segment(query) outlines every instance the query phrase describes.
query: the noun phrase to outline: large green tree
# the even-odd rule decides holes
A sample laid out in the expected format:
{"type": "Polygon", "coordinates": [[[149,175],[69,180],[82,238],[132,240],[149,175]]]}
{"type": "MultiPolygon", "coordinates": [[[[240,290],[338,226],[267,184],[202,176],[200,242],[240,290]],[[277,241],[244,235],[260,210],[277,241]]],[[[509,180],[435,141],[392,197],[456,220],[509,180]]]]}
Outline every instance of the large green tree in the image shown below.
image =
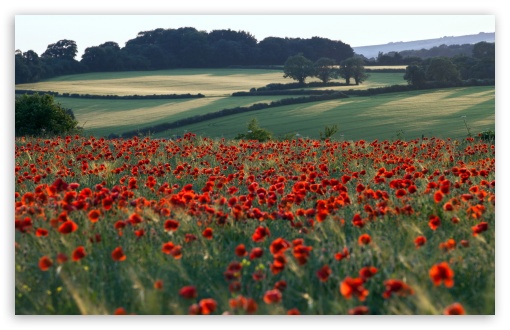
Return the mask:
{"type": "Polygon", "coordinates": [[[355,80],[355,84],[358,85],[364,81],[369,77],[365,70],[363,58],[358,56],[354,56],[345,60],[340,63],[340,76],[346,80],[346,84],[350,84],[350,80],[353,79],[355,80]]]}
{"type": "Polygon", "coordinates": [[[430,80],[440,82],[456,82],[460,81],[460,73],[450,58],[444,57],[436,57],[431,59],[428,65],[426,73],[427,79],[430,80]]]}
{"type": "Polygon", "coordinates": [[[15,103],[15,135],[18,136],[32,135],[30,136],[51,135],[59,135],[74,132],[77,128],[78,123],[74,118],[73,112],[63,108],[60,104],[56,103],[53,96],[48,94],[40,95],[36,93],[32,95],[23,95],[16,98],[15,103]]]}
{"type": "Polygon", "coordinates": [[[408,66],[407,66],[405,74],[403,78],[408,82],[408,84],[413,86],[418,87],[422,86],[426,81],[426,74],[422,67],[417,65],[410,65],[408,66]]]}
{"type": "Polygon", "coordinates": [[[314,76],[320,79],[324,83],[328,83],[331,79],[339,78],[339,72],[338,68],[336,68],[335,64],[335,60],[330,58],[323,57],[319,59],[314,63],[314,76]]]}
{"type": "Polygon", "coordinates": [[[302,55],[297,55],[293,56],[290,56],[286,61],[284,65],[284,78],[291,78],[298,81],[301,85],[304,83],[306,78],[313,76],[314,72],[314,67],[313,62],[308,59],[302,55]]]}
{"type": "Polygon", "coordinates": [[[45,57],[71,60],[75,58],[77,54],[77,46],[75,41],[71,40],[64,39],[52,44],[48,45],[47,50],[40,56],[45,57]]]}

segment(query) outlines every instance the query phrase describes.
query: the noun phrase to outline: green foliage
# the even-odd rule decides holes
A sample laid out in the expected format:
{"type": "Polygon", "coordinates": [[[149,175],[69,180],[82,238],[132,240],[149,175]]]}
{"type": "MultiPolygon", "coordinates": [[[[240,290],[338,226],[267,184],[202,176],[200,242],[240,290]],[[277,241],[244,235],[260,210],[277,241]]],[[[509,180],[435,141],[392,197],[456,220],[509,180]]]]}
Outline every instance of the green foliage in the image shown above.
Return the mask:
{"type": "Polygon", "coordinates": [[[57,135],[64,134],[76,131],[78,122],[74,119],[74,115],[70,109],[63,108],[59,103],[55,103],[53,96],[47,94],[41,95],[37,94],[29,95],[26,94],[16,98],[15,103],[15,135],[18,136],[32,135],[30,136],[51,135],[57,135]]]}
{"type": "Polygon", "coordinates": [[[291,78],[298,81],[301,85],[304,83],[307,77],[313,76],[314,72],[314,67],[313,62],[308,59],[302,55],[297,55],[293,56],[290,56],[286,61],[284,65],[284,78],[291,78]]]}
{"type": "Polygon", "coordinates": [[[345,79],[347,84],[350,84],[350,80],[354,78],[356,85],[360,84],[370,76],[366,72],[364,66],[364,61],[362,57],[357,56],[353,56],[345,60],[340,63],[341,67],[340,68],[340,76],[345,79]]]}
{"type": "Polygon", "coordinates": [[[421,67],[417,65],[411,65],[406,68],[406,70],[405,74],[403,78],[408,82],[408,84],[413,86],[418,87],[422,86],[426,81],[426,76],[425,72],[422,67],[421,67]]]}
{"type": "Polygon", "coordinates": [[[325,140],[330,138],[335,134],[338,132],[338,126],[336,124],[329,126],[327,125],[325,126],[324,131],[320,131],[319,134],[320,140],[325,140]]]}
{"type": "Polygon", "coordinates": [[[256,140],[262,142],[266,141],[271,140],[272,136],[272,133],[265,129],[259,127],[259,126],[258,122],[256,118],[252,118],[249,122],[247,126],[248,130],[248,132],[244,134],[239,134],[234,138],[237,139],[252,140],[256,140]]]}
{"type": "Polygon", "coordinates": [[[430,80],[441,82],[456,82],[460,81],[460,73],[456,67],[453,63],[451,59],[444,57],[437,57],[432,59],[431,59],[426,72],[426,77],[430,80]]]}
{"type": "Polygon", "coordinates": [[[495,141],[495,131],[491,130],[487,130],[483,131],[478,134],[479,138],[483,140],[484,141],[494,143],[495,141]]]}
{"type": "Polygon", "coordinates": [[[324,57],[317,60],[314,64],[314,76],[321,80],[324,84],[331,80],[339,77],[339,72],[337,68],[335,68],[335,63],[334,59],[324,57]]]}

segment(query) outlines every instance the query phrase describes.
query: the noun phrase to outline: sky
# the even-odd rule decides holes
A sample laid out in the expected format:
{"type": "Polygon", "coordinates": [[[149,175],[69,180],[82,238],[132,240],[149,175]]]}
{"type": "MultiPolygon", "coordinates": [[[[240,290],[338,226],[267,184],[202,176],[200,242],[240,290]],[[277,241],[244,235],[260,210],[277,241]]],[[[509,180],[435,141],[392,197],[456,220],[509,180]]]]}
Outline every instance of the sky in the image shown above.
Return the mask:
{"type": "Polygon", "coordinates": [[[140,31],[186,27],[191,27],[208,32],[217,29],[243,30],[250,33],[259,41],[269,36],[297,38],[310,38],[315,36],[338,40],[355,47],[382,44],[390,42],[408,41],[437,38],[445,36],[457,36],[487,32],[495,32],[495,15],[331,15],[305,15],[301,14],[281,15],[258,15],[240,14],[218,15],[197,14],[192,15],[46,15],[15,15],[15,48],[23,51],[32,50],[41,55],[49,45],[63,39],[74,40],[78,47],[78,61],[87,47],[97,46],[107,41],[114,41],[123,47],[128,40],[135,38],[140,31]]]}

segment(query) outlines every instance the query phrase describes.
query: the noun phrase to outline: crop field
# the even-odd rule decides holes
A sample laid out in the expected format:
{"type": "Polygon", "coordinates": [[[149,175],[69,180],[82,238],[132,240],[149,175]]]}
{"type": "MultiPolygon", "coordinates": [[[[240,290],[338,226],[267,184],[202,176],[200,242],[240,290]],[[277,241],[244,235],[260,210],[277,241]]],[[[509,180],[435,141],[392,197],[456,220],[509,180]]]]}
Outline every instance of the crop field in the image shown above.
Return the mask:
{"type": "MultiPolygon", "coordinates": [[[[16,89],[47,91],[66,93],[91,94],[98,95],[137,95],[201,93],[206,96],[226,96],[239,91],[249,91],[252,87],[259,88],[271,83],[288,83],[294,80],[283,78],[283,72],[278,70],[242,69],[177,69],[172,70],[133,72],[79,74],[59,77],[36,83],[16,85],[16,89]]],[[[343,89],[370,88],[396,84],[406,84],[402,73],[370,73],[370,77],[363,85],[355,86],[332,87],[328,89],[343,89]]],[[[306,81],[320,81],[314,78],[306,81]]]]}
{"type": "MultiPolygon", "coordinates": [[[[428,137],[424,139],[325,141],[302,139],[269,142],[217,140],[188,133],[176,140],[143,138],[113,139],[73,136],[49,138],[15,138],[15,314],[139,314],[235,314],[390,314],[495,314],[495,146],[476,137],[456,140],[428,137]]],[[[486,90],[476,96],[490,100],[494,91],[486,90]]],[[[426,97],[417,93],[409,103],[426,97]]],[[[464,98],[475,94],[457,90],[464,98]]],[[[399,99],[391,98],[394,107],[398,107],[399,99]]],[[[453,96],[450,91],[444,91],[442,97],[453,96]]],[[[296,109],[296,116],[307,116],[296,109]]]]}
{"type": "Polygon", "coordinates": [[[238,134],[247,132],[246,124],[252,118],[257,118],[260,126],[273,132],[275,136],[281,136],[299,134],[303,137],[319,138],[319,131],[323,131],[325,126],[337,124],[339,131],[334,137],[348,140],[369,139],[389,139],[400,137],[412,139],[427,136],[458,138],[466,137],[470,133],[474,135],[485,130],[494,130],[495,122],[495,87],[466,87],[435,90],[384,94],[368,97],[351,97],[346,99],[291,105],[234,115],[207,121],[156,134],[155,137],[170,137],[174,134],[181,135],[184,130],[206,136],[232,138],[238,134]]]}

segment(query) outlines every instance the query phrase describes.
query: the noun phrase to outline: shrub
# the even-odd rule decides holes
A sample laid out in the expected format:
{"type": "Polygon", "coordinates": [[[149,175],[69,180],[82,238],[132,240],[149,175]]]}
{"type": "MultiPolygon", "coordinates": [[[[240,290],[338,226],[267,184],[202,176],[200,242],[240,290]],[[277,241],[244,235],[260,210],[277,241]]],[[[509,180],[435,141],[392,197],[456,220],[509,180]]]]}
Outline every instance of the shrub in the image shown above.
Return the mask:
{"type": "Polygon", "coordinates": [[[258,122],[256,118],[252,118],[254,119],[251,119],[247,126],[248,130],[249,131],[245,134],[239,134],[234,138],[236,139],[253,140],[257,140],[261,142],[271,140],[272,136],[272,133],[265,129],[259,127],[258,122]]]}
{"type": "Polygon", "coordinates": [[[15,99],[15,136],[21,136],[30,135],[34,136],[47,135],[59,135],[69,133],[76,131],[78,122],[74,119],[74,115],[70,109],[63,108],[59,103],[55,103],[53,96],[48,94],[40,95],[38,93],[30,95],[26,94],[15,99]]]}

